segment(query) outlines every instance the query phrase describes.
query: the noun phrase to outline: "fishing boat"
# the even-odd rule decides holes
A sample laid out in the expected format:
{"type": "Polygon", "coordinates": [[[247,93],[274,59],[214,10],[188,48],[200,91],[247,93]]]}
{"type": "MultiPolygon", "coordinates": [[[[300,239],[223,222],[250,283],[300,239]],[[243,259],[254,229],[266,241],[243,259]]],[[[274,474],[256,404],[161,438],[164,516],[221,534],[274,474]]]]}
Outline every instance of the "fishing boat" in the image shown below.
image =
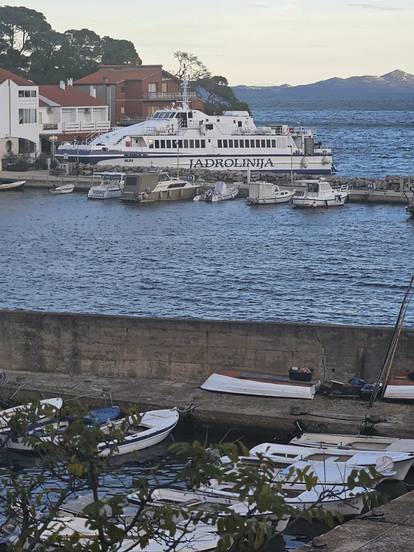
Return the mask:
{"type": "Polygon", "coordinates": [[[348,197],[348,190],[345,186],[337,189],[332,188],[329,182],[321,178],[318,180],[301,180],[294,183],[302,188],[296,190],[292,198],[292,206],[300,208],[321,208],[343,206],[348,197]]]}
{"type": "Polygon", "coordinates": [[[87,199],[113,199],[120,198],[125,184],[125,173],[117,172],[101,172],[93,174],[93,179],[98,178],[100,182],[92,185],[88,192],[87,199]]]}
{"type": "Polygon", "coordinates": [[[49,193],[54,194],[52,195],[67,194],[74,192],[75,186],[74,184],[65,184],[67,185],[62,185],[57,187],[53,186],[49,189],[49,193]]]}
{"type": "Polygon", "coordinates": [[[280,465],[284,462],[294,463],[298,461],[305,461],[311,463],[317,462],[342,464],[353,467],[366,468],[370,467],[375,468],[379,473],[386,466],[389,472],[395,472],[395,478],[399,480],[404,480],[408,473],[414,462],[414,455],[409,453],[395,452],[388,452],[384,456],[384,452],[370,451],[347,450],[331,447],[323,449],[315,447],[304,447],[296,445],[289,445],[269,443],[264,443],[250,449],[248,458],[251,463],[255,458],[258,463],[262,458],[273,462],[277,465],[280,465]]]}
{"type": "MultiPolygon", "coordinates": [[[[195,520],[203,516],[211,516],[217,519],[233,513],[243,517],[251,514],[247,503],[236,501],[229,502],[223,499],[220,495],[206,494],[197,490],[189,491],[165,488],[158,488],[153,491],[148,507],[162,507],[167,505],[173,508],[176,507],[177,516],[176,521],[183,521],[188,517],[195,520]],[[186,516],[181,513],[186,510],[186,516]]],[[[285,516],[281,519],[273,519],[273,516],[265,512],[256,511],[255,516],[261,518],[273,521],[272,527],[275,532],[279,533],[285,530],[289,521],[289,516],[285,516]]],[[[141,502],[139,493],[133,493],[128,496],[128,500],[134,504],[140,505],[141,502]]]]}
{"type": "MultiPolygon", "coordinates": [[[[105,457],[110,455],[117,456],[134,452],[148,448],[162,442],[172,431],[177,425],[179,418],[179,414],[176,409],[159,410],[149,411],[142,414],[138,425],[135,425],[134,418],[128,417],[129,426],[123,440],[98,444],[98,451],[100,456],[105,457]]],[[[102,431],[113,429],[125,422],[125,417],[123,419],[108,423],[107,425],[101,427],[102,431]]]]}
{"type": "Polygon", "coordinates": [[[320,381],[312,381],[308,382],[300,381],[292,381],[287,378],[258,373],[234,370],[225,370],[211,374],[208,378],[200,387],[202,390],[234,394],[289,398],[313,399],[316,392],[320,385],[320,381]]]}
{"type": "Polygon", "coordinates": [[[56,156],[60,161],[113,166],[155,168],[171,168],[175,166],[177,158],[181,167],[189,170],[199,169],[233,171],[249,170],[322,175],[333,173],[333,163],[331,150],[322,146],[309,129],[281,124],[258,127],[248,111],[226,111],[221,115],[209,115],[190,107],[188,79],[184,77],[183,81],[182,100],[171,107],[158,110],[147,120],[130,126],[117,128],[86,143],[64,143],[57,149],[56,156]]]}
{"type": "Polygon", "coordinates": [[[11,430],[10,425],[14,416],[25,415],[31,416],[33,415],[36,421],[36,424],[43,424],[50,421],[52,415],[61,409],[63,404],[62,398],[51,398],[39,401],[39,405],[33,410],[34,406],[32,403],[17,406],[4,410],[0,412],[0,442],[3,443],[7,442],[8,447],[11,436],[11,430]]]}
{"type": "Polygon", "coordinates": [[[227,183],[223,181],[219,181],[215,183],[215,187],[210,189],[206,192],[204,200],[207,202],[212,203],[228,200],[235,199],[239,193],[239,189],[237,185],[232,183],[227,183]]]}
{"type": "Polygon", "coordinates": [[[295,192],[290,190],[281,190],[278,185],[263,181],[249,183],[249,195],[246,201],[248,205],[257,205],[278,204],[290,202],[295,192]]]}
{"type": "MultiPolygon", "coordinates": [[[[178,423],[179,415],[177,409],[149,411],[139,415],[138,425],[133,417],[126,417],[118,406],[92,409],[84,419],[85,424],[94,427],[99,427],[103,433],[109,434],[111,430],[121,427],[128,422],[123,441],[109,441],[98,444],[98,454],[102,457],[123,455],[148,448],[161,442],[167,437],[178,423]]],[[[25,452],[33,452],[33,442],[26,437],[36,437],[39,443],[44,442],[58,442],[73,419],[64,419],[49,423],[37,424],[29,430],[26,436],[20,436],[12,437],[7,443],[8,448],[16,451],[25,452]]]]}
{"type": "Polygon", "coordinates": [[[26,183],[26,181],[9,181],[1,179],[0,180],[0,192],[3,191],[23,191],[26,183]]]}
{"type": "Polygon", "coordinates": [[[192,200],[196,196],[199,191],[199,185],[191,181],[171,177],[165,173],[157,174],[159,173],[144,173],[127,176],[125,186],[120,199],[125,202],[142,203],[151,203],[161,201],[192,200]]]}
{"type": "Polygon", "coordinates": [[[303,434],[290,440],[290,444],[298,445],[302,447],[325,448],[333,447],[343,449],[358,451],[376,451],[385,453],[392,452],[402,452],[414,454],[414,439],[404,439],[395,437],[381,436],[356,435],[336,434],[312,433],[303,433],[303,434]]]}

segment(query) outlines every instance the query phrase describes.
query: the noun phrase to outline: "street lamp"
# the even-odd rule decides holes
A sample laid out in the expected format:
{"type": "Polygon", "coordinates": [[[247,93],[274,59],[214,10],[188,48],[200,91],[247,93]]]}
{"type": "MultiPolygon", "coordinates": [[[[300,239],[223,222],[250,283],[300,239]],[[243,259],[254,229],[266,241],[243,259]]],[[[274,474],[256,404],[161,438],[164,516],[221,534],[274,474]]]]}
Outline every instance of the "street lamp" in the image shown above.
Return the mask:
{"type": "Polygon", "coordinates": [[[54,135],[53,135],[49,137],[49,140],[51,144],[51,163],[53,167],[55,156],[56,143],[58,140],[58,136],[54,135]]]}

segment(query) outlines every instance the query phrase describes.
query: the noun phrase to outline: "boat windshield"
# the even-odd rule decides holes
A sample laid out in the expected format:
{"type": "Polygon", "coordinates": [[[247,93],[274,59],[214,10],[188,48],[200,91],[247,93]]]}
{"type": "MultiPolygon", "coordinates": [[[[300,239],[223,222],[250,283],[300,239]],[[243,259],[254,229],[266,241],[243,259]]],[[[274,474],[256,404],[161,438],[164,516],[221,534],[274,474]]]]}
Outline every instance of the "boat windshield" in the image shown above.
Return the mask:
{"type": "Polygon", "coordinates": [[[309,182],[307,185],[307,191],[313,193],[319,193],[319,183],[315,182],[309,182]]]}

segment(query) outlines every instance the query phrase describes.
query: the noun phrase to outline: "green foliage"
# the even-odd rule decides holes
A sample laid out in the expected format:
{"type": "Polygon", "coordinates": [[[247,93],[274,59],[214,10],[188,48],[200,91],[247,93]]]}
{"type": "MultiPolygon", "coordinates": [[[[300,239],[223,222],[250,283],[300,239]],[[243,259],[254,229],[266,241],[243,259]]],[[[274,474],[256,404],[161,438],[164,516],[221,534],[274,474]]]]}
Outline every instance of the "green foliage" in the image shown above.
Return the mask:
{"type": "Polygon", "coordinates": [[[17,73],[23,74],[37,83],[55,83],[62,79],[71,78],[77,79],[91,72],[95,71],[100,63],[113,64],[129,64],[134,63],[141,64],[141,61],[131,41],[114,39],[108,36],[102,38],[92,30],[86,29],[71,29],[61,33],[54,31],[42,13],[23,7],[5,6],[0,8],[0,66],[17,73]]]}

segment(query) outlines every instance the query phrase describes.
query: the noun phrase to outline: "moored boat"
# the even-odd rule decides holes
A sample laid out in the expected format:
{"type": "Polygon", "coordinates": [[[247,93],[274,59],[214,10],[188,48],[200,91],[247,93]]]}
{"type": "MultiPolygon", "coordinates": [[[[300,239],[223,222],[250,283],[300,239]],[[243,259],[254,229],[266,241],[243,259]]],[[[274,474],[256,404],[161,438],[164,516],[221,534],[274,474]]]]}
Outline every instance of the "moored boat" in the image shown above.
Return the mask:
{"type": "Polygon", "coordinates": [[[213,203],[233,199],[237,197],[239,193],[239,189],[237,185],[233,183],[227,183],[223,181],[219,181],[215,183],[214,188],[209,189],[206,193],[204,199],[206,202],[213,203]]]}
{"type": "Polygon", "coordinates": [[[93,179],[98,178],[100,182],[96,183],[93,182],[91,187],[88,192],[87,199],[113,199],[120,198],[125,184],[125,173],[115,172],[100,172],[95,174],[94,172],[93,179]]]}
{"type": "Polygon", "coordinates": [[[0,180],[0,191],[23,191],[26,183],[26,181],[8,181],[0,180]]]}
{"type": "Polygon", "coordinates": [[[67,185],[63,185],[56,187],[55,185],[53,186],[49,189],[49,193],[54,194],[52,195],[67,194],[74,192],[75,186],[74,184],[65,184],[67,185]]]}
{"type": "Polygon", "coordinates": [[[278,185],[263,181],[258,181],[249,183],[249,195],[246,201],[249,205],[257,205],[278,204],[290,202],[295,192],[290,190],[281,190],[278,185]]]}
{"type": "Polygon", "coordinates": [[[296,189],[295,193],[292,198],[292,204],[294,207],[305,208],[321,208],[343,206],[348,197],[348,190],[346,187],[338,188],[334,188],[326,180],[322,178],[318,180],[300,180],[295,183],[303,189],[296,189]]]}
{"type": "Polygon", "coordinates": [[[256,458],[258,463],[263,458],[279,464],[287,461],[291,463],[299,461],[313,462],[322,462],[326,463],[333,462],[350,466],[364,468],[371,467],[381,471],[384,464],[384,457],[386,457],[388,467],[395,472],[395,477],[400,480],[404,480],[409,470],[414,462],[414,455],[409,453],[395,452],[385,452],[369,451],[347,450],[331,447],[322,449],[315,447],[303,447],[296,445],[291,445],[268,443],[264,443],[252,448],[249,452],[249,460],[256,458]]]}
{"type": "Polygon", "coordinates": [[[162,201],[191,200],[196,196],[199,190],[199,185],[184,179],[172,178],[167,174],[163,173],[159,175],[156,173],[144,173],[140,174],[127,176],[124,189],[121,195],[121,200],[125,202],[142,203],[149,203],[162,201]]]}
{"type": "Polygon", "coordinates": [[[286,378],[278,377],[264,374],[234,370],[222,370],[224,371],[214,373],[199,387],[204,390],[225,393],[274,397],[287,398],[292,398],[313,399],[316,392],[321,382],[315,381],[306,382],[304,381],[293,381],[286,378]]]}
{"type": "Polygon", "coordinates": [[[333,447],[344,449],[360,451],[403,452],[414,454],[414,439],[404,439],[395,437],[362,435],[330,434],[318,433],[307,433],[307,432],[290,440],[290,444],[306,447],[322,448],[333,447]]]}

